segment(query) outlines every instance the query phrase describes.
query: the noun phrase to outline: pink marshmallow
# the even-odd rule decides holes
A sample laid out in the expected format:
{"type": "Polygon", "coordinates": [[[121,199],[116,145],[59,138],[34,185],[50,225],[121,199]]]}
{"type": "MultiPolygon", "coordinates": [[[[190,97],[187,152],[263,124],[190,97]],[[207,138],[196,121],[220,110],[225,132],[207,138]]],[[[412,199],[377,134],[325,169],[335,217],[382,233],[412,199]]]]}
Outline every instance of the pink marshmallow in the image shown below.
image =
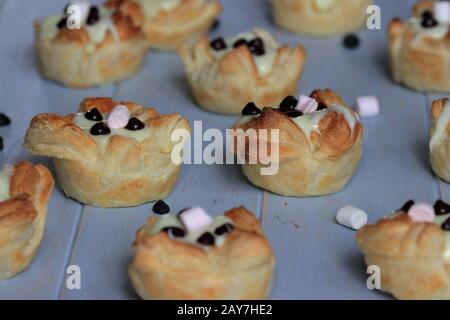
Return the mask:
{"type": "Polygon", "coordinates": [[[127,107],[123,105],[121,105],[114,107],[114,108],[111,112],[108,117],[108,126],[113,129],[120,129],[126,127],[129,121],[130,117],[130,113],[127,107]]]}
{"type": "Polygon", "coordinates": [[[358,114],[362,117],[371,117],[377,115],[379,112],[379,105],[378,100],[376,97],[372,96],[362,96],[357,98],[357,110],[358,114]]]}
{"type": "Polygon", "coordinates": [[[204,209],[200,207],[195,207],[187,210],[181,213],[179,217],[184,226],[188,232],[194,232],[202,230],[210,226],[214,221],[212,217],[208,215],[204,209]]]}
{"type": "Polygon", "coordinates": [[[450,4],[449,2],[441,1],[435,1],[434,4],[434,15],[437,21],[441,23],[450,23],[450,4]]]}
{"type": "Polygon", "coordinates": [[[314,99],[310,97],[303,95],[302,94],[299,98],[298,103],[295,109],[296,109],[303,112],[303,114],[312,113],[316,111],[318,107],[318,102],[314,99]]]}
{"type": "Polygon", "coordinates": [[[408,216],[414,221],[412,222],[421,223],[433,223],[435,218],[435,212],[433,206],[427,203],[417,203],[410,208],[408,212],[408,216]]]}

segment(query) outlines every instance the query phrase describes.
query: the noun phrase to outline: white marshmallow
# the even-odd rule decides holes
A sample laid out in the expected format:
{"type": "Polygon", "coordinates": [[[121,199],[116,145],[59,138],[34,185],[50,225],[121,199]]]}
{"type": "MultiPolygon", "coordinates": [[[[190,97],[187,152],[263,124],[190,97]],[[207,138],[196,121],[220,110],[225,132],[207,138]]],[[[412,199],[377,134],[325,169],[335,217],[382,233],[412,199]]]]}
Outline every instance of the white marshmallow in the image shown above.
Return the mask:
{"type": "Polygon", "coordinates": [[[345,226],[353,229],[358,230],[367,224],[368,219],[367,214],[363,211],[359,209],[352,206],[347,206],[342,208],[337,212],[336,219],[338,223],[345,226]]]}
{"type": "Polygon", "coordinates": [[[303,112],[303,114],[311,113],[316,111],[318,107],[318,102],[314,99],[308,96],[302,95],[299,98],[298,103],[295,109],[299,110],[303,112]]]}
{"type": "Polygon", "coordinates": [[[68,6],[68,11],[70,11],[65,13],[69,14],[73,14],[74,13],[70,10],[70,6],[76,6],[79,8],[80,12],[80,17],[81,23],[84,23],[88,17],[91,5],[89,1],[77,0],[71,2],[69,8],[68,6]]]}
{"type": "Polygon", "coordinates": [[[433,206],[427,203],[418,203],[416,204],[415,204],[410,208],[408,212],[408,216],[414,221],[412,222],[421,223],[433,223],[435,218],[435,212],[433,206]]]}
{"type": "Polygon", "coordinates": [[[181,213],[179,217],[184,226],[188,232],[194,232],[202,230],[208,227],[214,223],[214,221],[212,217],[208,215],[204,209],[200,207],[195,207],[187,210],[181,213]]]}
{"type": "Polygon", "coordinates": [[[372,96],[362,96],[357,98],[357,110],[358,114],[362,117],[371,117],[377,115],[380,111],[378,99],[376,97],[372,96]]]}
{"type": "Polygon", "coordinates": [[[437,21],[441,23],[450,23],[450,3],[447,1],[435,1],[434,4],[434,15],[437,21]]]}
{"type": "Polygon", "coordinates": [[[114,108],[111,112],[108,117],[108,126],[113,129],[120,129],[126,127],[129,121],[130,117],[130,113],[127,107],[123,105],[121,105],[114,107],[114,108]]]}

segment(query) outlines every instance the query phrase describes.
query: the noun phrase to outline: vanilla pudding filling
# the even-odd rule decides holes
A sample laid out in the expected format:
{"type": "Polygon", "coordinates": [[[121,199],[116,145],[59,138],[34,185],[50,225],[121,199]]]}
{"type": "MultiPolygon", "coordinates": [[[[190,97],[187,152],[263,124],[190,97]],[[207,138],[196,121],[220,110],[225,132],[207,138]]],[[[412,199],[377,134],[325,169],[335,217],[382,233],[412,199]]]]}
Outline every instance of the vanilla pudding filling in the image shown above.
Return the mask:
{"type": "Polygon", "coordinates": [[[10,197],[10,181],[13,174],[14,170],[12,166],[4,166],[2,170],[0,172],[0,202],[2,202],[9,199],[10,197]]]}
{"type": "Polygon", "coordinates": [[[138,0],[139,5],[143,8],[144,13],[147,18],[151,18],[157,15],[161,12],[165,12],[170,11],[174,9],[180,5],[182,1],[180,0],[138,0]]]}
{"type": "Polygon", "coordinates": [[[422,37],[428,37],[436,39],[443,39],[447,34],[449,32],[450,22],[440,22],[435,19],[433,13],[429,11],[425,11],[420,17],[413,17],[409,19],[409,23],[412,29],[416,32],[417,36],[422,37]]]}
{"type": "Polygon", "coordinates": [[[436,123],[435,128],[430,140],[430,150],[434,150],[434,149],[442,140],[446,138],[447,134],[446,135],[448,125],[450,121],[450,104],[448,101],[444,106],[438,119],[436,123]]]}

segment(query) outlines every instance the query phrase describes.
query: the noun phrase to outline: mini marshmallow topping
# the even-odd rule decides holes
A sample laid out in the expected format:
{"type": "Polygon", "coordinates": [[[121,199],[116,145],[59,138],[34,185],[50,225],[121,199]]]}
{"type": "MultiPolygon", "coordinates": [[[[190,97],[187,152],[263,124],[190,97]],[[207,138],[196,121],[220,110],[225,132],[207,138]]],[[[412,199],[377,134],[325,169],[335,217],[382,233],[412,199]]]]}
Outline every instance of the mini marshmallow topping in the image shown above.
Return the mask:
{"type": "Polygon", "coordinates": [[[311,113],[315,112],[318,108],[318,102],[314,99],[308,96],[302,95],[299,98],[298,103],[295,109],[299,110],[299,111],[303,112],[303,114],[311,113]]]}
{"type": "Polygon", "coordinates": [[[121,129],[126,127],[129,121],[130,117],[130,113],[127,107],[123,105],[121,105],[114,107],[114,108],[111,112],[108,117],[108,126],[113,129],[121,129]]]}
{"type": "Polygon", "coordinates": [[[350,228],[356,230],[358,230],[367,224],[368,218],[367,214],[363,211],[359,209],[352,206],[347,206],[338,210],[336,217],[337,222],[342,225],[350,228]]]}
{"type": "Polygon", "coordinates": [[[427,203],[417,203],[412,206],[408,211],[408,216],[416,223],[433,223],[435,219],[435,212],[433,206],[427,203]]]}
{"type": "Polygon", "coordinates": [[[195,207],[186,210],[179,214],[179,218],[187,231],[191,233],[208,228],[210,226],[214,223],[214,219],[206,213],[204,209],[200,207],[195,207]]]}
{"type": "Polygon", "coordinates": [[[434,5],[434,15],[437,21],[441,23],[450,23],[450,3],[447,1],[435,1],[433,5],[434,5]]]}
{"type": "Polygon", "coordinates": [[[371,117],[375,116],[380,113],[379,112],[379,103],[377,98],[373,96],[362,96],[357,98],[357,110],[358,114],[362,117],[371,117]]]}

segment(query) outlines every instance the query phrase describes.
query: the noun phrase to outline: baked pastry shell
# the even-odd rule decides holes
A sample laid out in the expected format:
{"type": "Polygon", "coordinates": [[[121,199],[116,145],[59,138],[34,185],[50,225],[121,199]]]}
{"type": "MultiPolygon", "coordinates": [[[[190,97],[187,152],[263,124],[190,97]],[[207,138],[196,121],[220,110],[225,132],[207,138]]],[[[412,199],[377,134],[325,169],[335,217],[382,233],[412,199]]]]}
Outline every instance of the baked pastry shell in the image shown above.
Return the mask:
{"type": "Polygon", "coordinates": [[[363,254],[367,265],[375,265],[379,267],[381,272],[381,290],[390,293],[399,299],[450,299],[450,265],[445,262],[443,255],[445,247],[445,236],[439,225],[432,223],[414,223],[405,212],[401,212],[391,217],[383,219],[373,225],[367,225],[357,232],[356,238],[358,246],[363,254]]]}
{"type": "Polygon", "coordinates": [[[53,179],[51,174],[47,168],[42,165],[35,166],[28,162],[20,162],[14,166],[14,171],[10,179],[10,198],[0,203],[0,280],[13,277],[27,268],[34,257],[39,247],[43,237],[47,212],[47,204],[53,188],[53,179]]]}
{"type": "Polygon", "coordinates": [[[367,18],[367,7],[373,2],[370,0],[338,0],[328,9],[320,10],[315,3],[316,0],[272,0],[272,4],[274,20],[276,25],[291,32],[301,33],[308,36],[319,37],[330,37],[358,30],[363,26],[367,18]]]}
{"type": "Polygon", "coordinates": [[[58,183],[66,195],[83,203],[99,207],[129,207],[167,197],[174,187],[182,165],[172,162],[171,153],[176,142],[172,142],[171,137],[173,130],[180,129],[191,130],[188,121],[177,114],[163,115],[151,108],[145,108],[132,102],[114,102],[108,98],[87,98],[81,103],[80,111],[84,112],[96,107],[101,112],[110,112],[115,105],[123,104],[127,106],[133,116],[145,122],[151,130],[151,136],[140,142],[132,138],[116,135],[111,135],[104,151],[93,138],[72,122],[73,115],[63,117],[55,114],[40,114],[33,118],[26,134],[24,145],[31,153],[52,158],[56,169],[58,183]]]}
{"type": "MultiPolygon", "coordinates": [[[[240,114],[243,108],[250,100],[259,105],[276,107],[286,95],[292,95],[296,93],[306,58],[306,51],[299,43],[294,46],[285,45],[278,47],[272,69],[268,75],[260,76],[252,54],[246,46],[241,46],[227,53],[221,59],[216,59],[213,55],[209,39],[204,37],[193,45],[187,44],[182,47],[179,52],[184,63],[187,77],[192,93],[198,105],[207,111],[224,114],[240,114]]],[[[267,39],[274,40],[268,33],[260,29],[254,29],[255,34],[260,35],[267,39]]]]}
{"type": "MultiPolygon", "coordinates": [[[[431,148],[430,155],[430,160],[433,171],[441,178],[446,181],[450,183],[450,121],[446,127],[445,133],[445,137],[439,141],[439,143],[431,148]]],[[[432,120],[432,124],[431,135],[435,132],[436,128],[436,124],[440,116],[445,105],[449,102],[449,98],[433,101],[431,114],[432,120]]]]}
{"type": "MultiPolygon", "coordinates": [[[[245,164],[241,165],[244,174],[252,184],[277,194],[296,197],[319,196],[331,194],[341,191],[346,185],[354,173],[357,167],[362,154],[363,130],[361,124],[358,120],[352,132],[343,115],[336,112],[330,112],[319,122],[320,134],[313,132],[310,139],[315,148],[311,150],[310,143],[302,130],[293,120],[279,110],[270,108],[264,108],[260,116],[242,125],[237,125],[232,129],[242,129],[246,131],[253,128],[257,132],[262,129],[267,129],[270,137],[270,130],[279,129],[279,155],[278,172],[273,175],[261,175],[261,169],[266,168],[259,160],[257,164],[252,164],[248,161],[250,157],[249,150],[250,140],[246,139],[245,152],[245,164]]],[[[331,90],[315,90],[311,96],[318,101],[328,105],[339,104],[351,110],[349,106],[331,90]]],[[[272,141],[268,141],[267,151],[273,150],[272,141]]],[[[235,143],[234,152],[239,153],[237,149],[238,143],[235,143]]],[[[259,140],[255,143],[260,144],[259,140]]]]}
{"type": "Polygon", "coordinates": [[[214,247],[204,250],[196,246],[170,239],[166,233],[161,232],[152,236],[148,235],[145,228],[154,224],[154,218],[150,218],[146,227],[138,231],[133,247],[133,258],[129,268],[129,275],[133,286],[140,297],[144,299],[212,299],[224,300],[233,299],[262,299],[266,297],[270,290],[275,259],[270,245],[263,235],[257,219],[245,208],[241,207],[230,210],[224,214],[233,221],[235,229],[227,237],[225,243],[220,247],[214,247]]]}

